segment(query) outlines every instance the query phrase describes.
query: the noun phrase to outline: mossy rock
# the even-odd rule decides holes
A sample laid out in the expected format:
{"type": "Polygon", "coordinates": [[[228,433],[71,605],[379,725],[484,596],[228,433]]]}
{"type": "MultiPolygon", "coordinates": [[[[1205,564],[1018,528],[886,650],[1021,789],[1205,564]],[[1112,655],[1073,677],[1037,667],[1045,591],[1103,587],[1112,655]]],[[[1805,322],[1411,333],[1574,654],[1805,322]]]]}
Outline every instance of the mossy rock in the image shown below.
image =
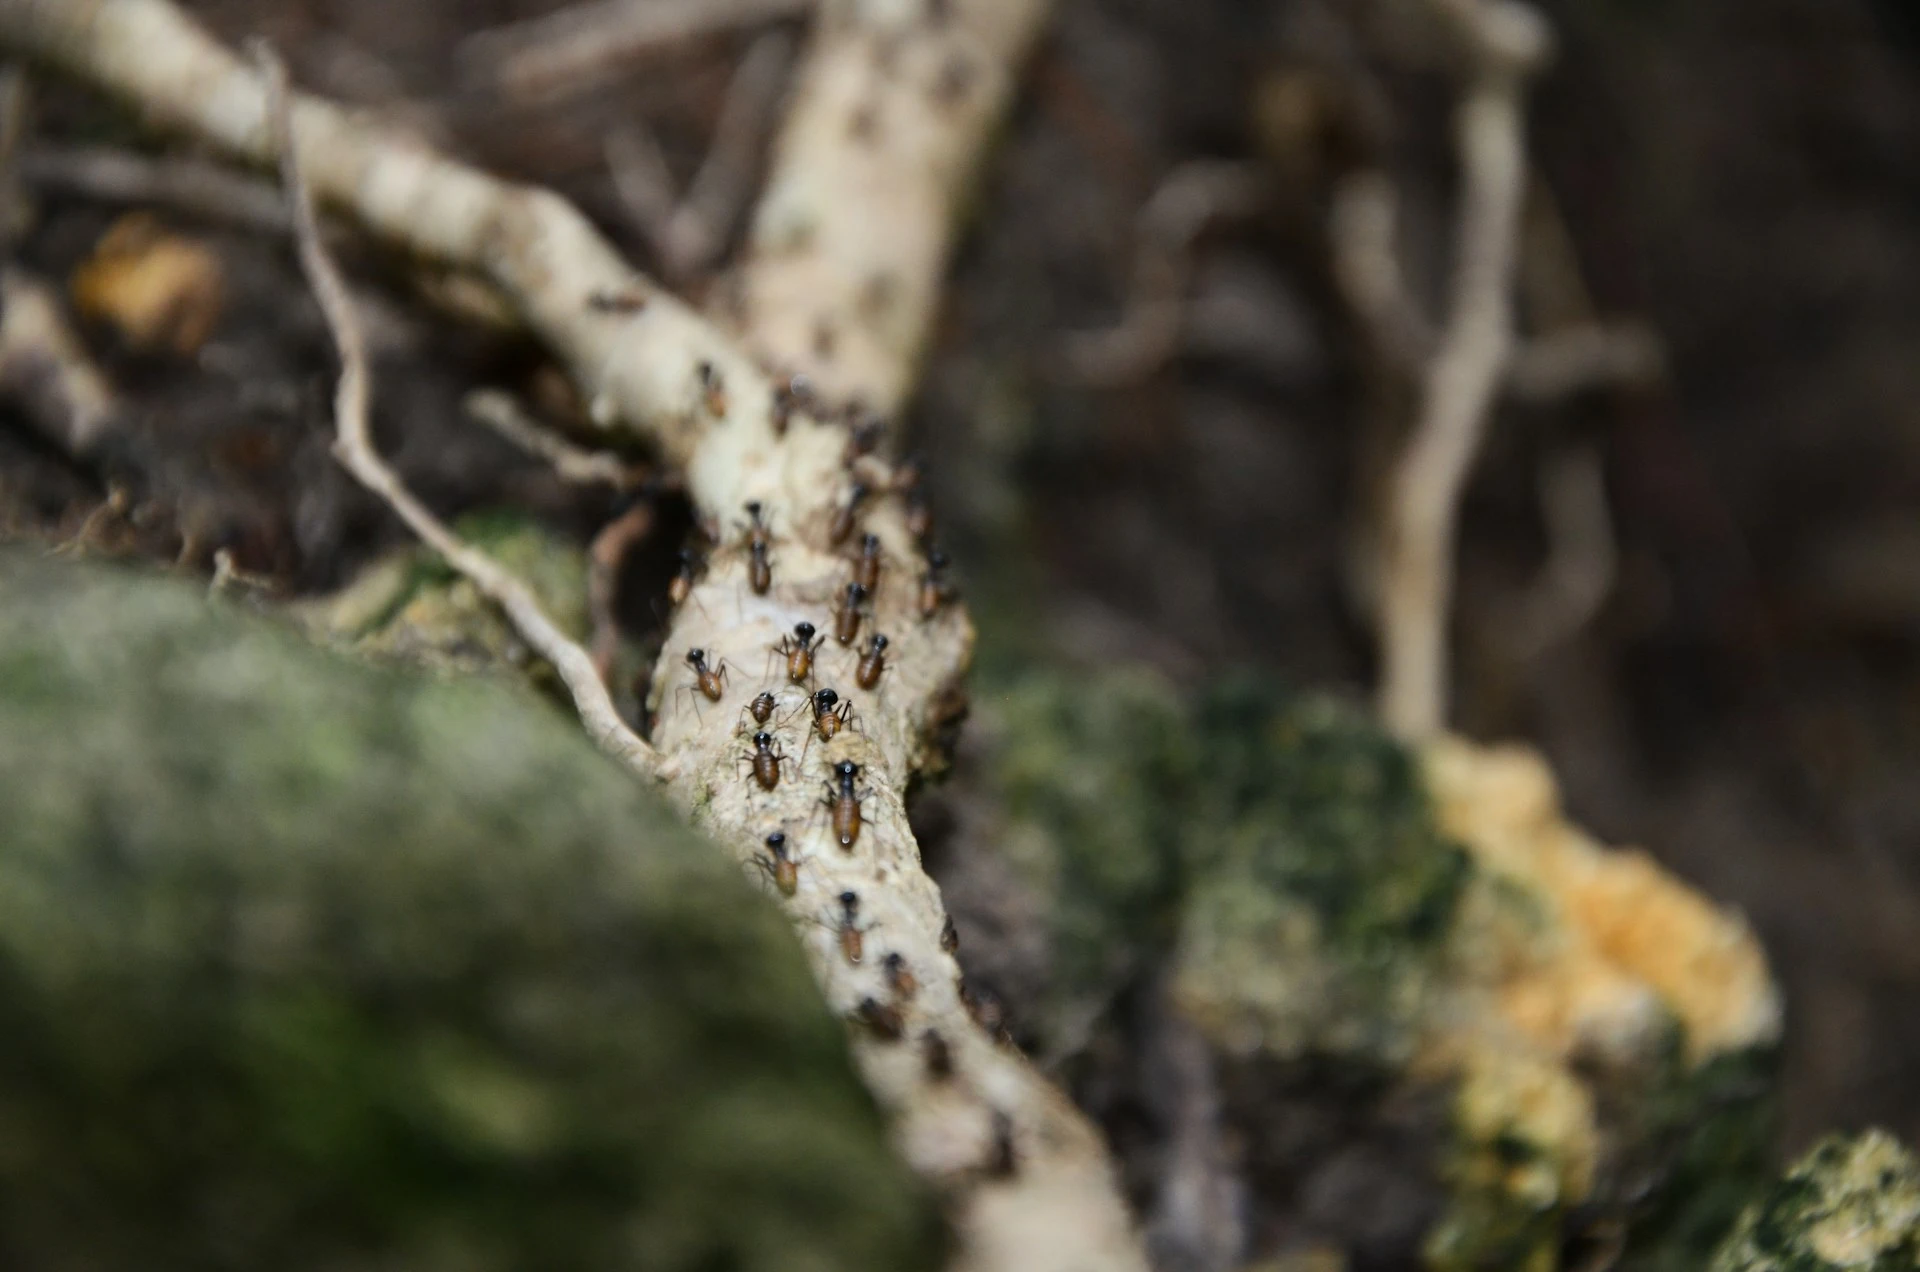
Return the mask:
{"type": "Polygon", "coordinates": [[[1874,1130],[1856,1137],[1831,1137],[1814,1148],[1783,1177],[1760,1192],[1711,1261],[1711,1272],[1913,1272],[1920,1267],[1920,1161],[1885,1132],[1874,1130]]]}
{"type": "Polygon", "coordinates": [[[619,1269],[756,1272],[935,1267],[944,1239],[932,1205],[896,1158],[786,923],[737,871],[537,698],[489,682],[451,682],[365,670],[167,580],[55,564],[15,551],[0,553],[0,1182],[0,1265],[25,1272],[131,1269],[619,1269]]]}
{"type": "MultiPolygon", "coordinates": [[[[1254,1226],[1348,1250],[1360,1263],[1466,1270],[1562,1267],[1605,1247],[1640,1272],[1699,1268],[1765,1165],[1777,1007],[1749,934],[1641,858],[1598,848],[1563,822],[1535,771],[1466,747],[1437,761],[1396,743],[1359,709],[1250,678],[1219,683],[1189,701],[1147,673],[1039,671],[1000,680],[983,692],[997,731],[988,772],[998,818],[972,836],[968,859],[990,852],[1018,881],[1023,904],[1001,945],[1022,945],[1038,925],[1046,952],[1016,1005],[1019,1033],[1097,1105],[1113,1108],[1118,1136],[1157,1098],[1153,1078],[1114,1070],[1142,1048],[1127,1032],[1159,986],[1212,1047],[1225,1122],[1255,1201],[1254,1226]],[[1592,934],[1581,923],[1628,910],[1644,914],[1645,932],[1592,934]],[[1686,969],[1662,982],[1641,973],[1665,949],[1686,969]],[[1567,896],[1575,880],[1594,883],[1593,895],[1567,896]],[[1533,801],[1502,810],[1500,792],[1533,801]]],[[[1143,1159],[1137,1189],[1150,1190],[1155,1164],[1143,1159]]],[[[979,956],[960,950],[990,974],[1000,949],[979,956]]]]}

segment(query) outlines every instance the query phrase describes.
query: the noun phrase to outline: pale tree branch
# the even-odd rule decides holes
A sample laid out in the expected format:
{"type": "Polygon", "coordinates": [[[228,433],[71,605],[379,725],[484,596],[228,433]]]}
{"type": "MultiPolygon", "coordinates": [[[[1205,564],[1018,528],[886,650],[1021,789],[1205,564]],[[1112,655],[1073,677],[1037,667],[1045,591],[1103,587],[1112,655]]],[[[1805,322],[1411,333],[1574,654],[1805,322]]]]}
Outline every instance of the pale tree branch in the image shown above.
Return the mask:
{"type": "Polygon", "coordinates": [[[339,273],[325,249],[302,168],[283,64],[263,41],[253,50],[265,81],[269,121],[289,202],[301,265],[325,317],[340,356],[341,372],[335,395],[336,457],[365,487],[381,498],[414,533],[501,609],[527,644],[557,670],[588,733],[600,746],[644,778],[656,775],[653,749],[622,721],[590,656],[546,615],[528,587],[488,556],[464,542],[419,501],[376,453],[369,424],[371,378],[358,314],[339,273]]]}
{"type": "Polygon", "coordinates": [[[1446,320],[1424,375],[1421,406],[1413,433],[1390,474],[1381,577],[1381,714],[1389,729],[1410,740],[1430,736],[1445,726],[1449,615],[1459,501],[1513,346],[1513,273],[1526,174],[1524,135],[1524,96],[1527,80],[1549,52],[1550,36],[1536,13],[1512,0],[1432,0],[1466,45],[1471,69],[1455,121],[1463,178],[1452,286],[1446,320]]]}
{"type": "MultiPolygon", "coordinates": [[[[958,1266],[973,1272],[1134,1272],[1146,1265],[1099,1134],[1059,1091],[970,1017],[945,933],[946,913],[906,821],[903,795],[916,772],[939,763],[938,736],[956,717],[974,633],[957,602],[920,609],[924,558],[887,463],[869,455],[857,467],[873,494],[855,507],[858,534],[837,537],[853,484],[846,427],[825,422],[759,368],[805,371],[832,397],[892,412],[911,388],[965,197],[1048,6],[1041,0],[874,1],[830,5],[818,20],[756,219],[734,311],[750,353],[627,266],[575,209],[552,193],[496,180],[311,96],[290,101],[303,174],[318,194],[388,241],[487,278],[575,375],[597,430],[649,440],[719,541],[688,601],[675,612],[652,688],[660,771],[692,818],[745,864],[757,860],[766,836],[778,829],[800,865],[787,906],[829,1004],[853,1020],[853,1051],[911,1166],[945,1190],[959,1235],[958,1266]],[[803,620],[829,632],[863,534],[873,535],[879,585],[859,616],[859,638],[890,637],[885,676],[862,685],[856,649],[829,640],[807,685],[758,680],[770,645],[803,620]],[[743,705],[762,687],[781,699],[778,746],[792,759],[768,791],[743,771],[743,705]],[[859,766],[853,793],[864,797],[861,832],[850,839],[819,803],[823,780],[840,761],[859,766]],[[808,743],[804,691],[832,686],[854,704],[855,729],[808,743]],[[694,647],[732,673],[717,704],[695,691],[682,659],[694,647]],[[854,894],[865,954],[852,960],[840,936],[846,893],[854,894]],[[764,576],[745,530],[750,503],[759,505],[769,539],[764,576]]],[[[0,0],[0,40],[134,101],[149,118],[258,163],[276,156],[261,79],[163,0],[0,0]]]]}

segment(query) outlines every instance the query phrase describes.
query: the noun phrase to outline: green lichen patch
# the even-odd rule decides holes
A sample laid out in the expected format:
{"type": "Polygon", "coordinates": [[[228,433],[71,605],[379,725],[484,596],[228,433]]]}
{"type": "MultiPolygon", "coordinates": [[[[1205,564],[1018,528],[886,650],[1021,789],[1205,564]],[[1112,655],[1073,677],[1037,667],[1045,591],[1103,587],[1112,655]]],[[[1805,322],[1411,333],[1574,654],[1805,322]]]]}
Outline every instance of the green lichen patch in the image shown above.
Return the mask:
{"type": "MultiPolygon", "coordinates": [[[[498,610],[475,588],[426,547],[401,548],[367,567],[340,593],[300,607],[297,614],[324,641],[369,661],[463,674],[532,667],[538,680],[551,678],[552,672],[536,660],[498,610]]],[[[480,513],[460,519],[455,531],[524,582],[558,626],[577,640],[586,634],[586,559],[583,549],[535,522],[510,513],[480,513]]]]}
{"type": "Polygon", "coordinates": [[[1920,1161],[1888,1134],[1875,1130],[1853,1138],[1833,1137],[1824,1141],[1753,1201],[1712,1260],[1711,1272],[1913,1272],[1920,1267],[1920,1161]]]}
{"type": "Polygon", "coordinates": [[[934,1267],[943,1243],[929,1201],[897,1160],[785,922],[728,863],[537,699],[490,682],[429,679],[366,670],[164,580],[52,564],[0,553],[0,1191],[0,1265],[35,1272],[258,1269],[623,1269],[772,1272],[934,1267]]]}

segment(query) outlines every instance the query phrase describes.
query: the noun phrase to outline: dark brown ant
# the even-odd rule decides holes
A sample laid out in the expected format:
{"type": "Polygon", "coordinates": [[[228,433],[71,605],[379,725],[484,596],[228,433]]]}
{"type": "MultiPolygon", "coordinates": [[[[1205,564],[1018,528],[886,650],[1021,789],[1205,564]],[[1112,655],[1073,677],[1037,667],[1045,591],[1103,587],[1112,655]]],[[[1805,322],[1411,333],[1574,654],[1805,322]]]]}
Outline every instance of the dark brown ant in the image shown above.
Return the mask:
{"type": "Polygon", "coordinates": [[[838,643],[844,646],[851,646],[857,638],[868,593],[858,582],[849,582],[842,596],[840,603],[834,612],[834,635],[838,643]]]}
{"type": "Polygon", "coordinates": [[[905,518],[908,531],[917,540],[924,543],[931,537],[933,529],[932,511],[923,490],[916,488],[906,492],[905,518]]]}
{"type": "Polygon", "coordinates": [[[696,370],[703,394],[705,406],[709,414],[716,418],[724,417],[727,413],[728,399],[723,376],[711,362],[704,360],[698,363],[696,370]]]}
{"type": "Polygon", "coordinates": [[[882,562],[881,542],[876,534],[868,533],[862,537],[860,555],[854,560],[853,579],[871,594],[877,590],[882,562]]]}
{"type": "Polygon", "coordinates": [[[904,1033],[904,1023],[901,1012],[895,1007],[883,1004],[871,997],[865,997],[855,1011],[856,1018],[877,1037],[883,1041],[892,1042],[900,1040],[904,1033]]]}
{"type": "Polygon", "coordinates": [[[669,599],[672,606],[677,608],[686,601],[691,594],[698,567],[698,557],[692,550],[683,548],[678,552],[679,568],[669,585],[669,599]]]}
{"type": "Polygon", "coordinates": [[[954,591],[944,576],[950,562],[943,552],[931,549],[928,556],[927,568],[921,577],[918,592],[918,612],[923,621],[933,619],[951,598],[954,591]]]}
{"type": "Polygon", "coordinates": [[[587,297],[587,307],[597,313],[629,315],[637,314],[648,305],[648,297],[636,291],[611,292],[602,290],[593,292],[587,297]]]}
{"type": "Polygon", "coordinates": [[[856,480],[851,484],[846,502],[837,510],[829,527],[829,544],[837,548],[850,537],[855,527],[860,507],[871,492],[867,483],[856,480]]]}
{"type": "Polygon", "coordinates": [[[860,773],[860,767],[852,761],[843,759],[833,766],[834,780],[827,782],[827,793],[822,802],[830,809],[833,831],[841,847],[850,851],[857,841],[862,827],[861,803],[867,795],[854,789],[860,773]]]}
{"type": "Polygon", "coordinates": [[[874,452],[884,438],[888,427],[885,419],[875,413],[861,408],[850,413],[848,421],[849,435],[844,461],[849,467],[858,459],[874,452]]]}
{"type": "Polygon", "coordinates": [[[887,983],[892,993],[899,999],[911,999],[917,992],[918,983],[903,955],[896,951],[887,954],[883,962],[887,983]]]}
{"type": "Polygon", "coordinates": [[[771,717],[778,704],[777,700],[771,692],[763,691],[750,701],[742,710],[750,715],[756,724],[764,726],[771,717]]]}
{"type": "Polygon", "coordinates": [[[992,1115],[992,1147],[986,1163],[986,1171],[991,1177],[1006,1178],[1015,1174],[1018,1166],[1012,1119],[1005,1111],[994,1109],[992,1115]]]}
{"type": "Polygon", "coordinates": [[[685,661],[696,675],[695,687],[711,701],[719,702],[723,696],[728,674],[728,666],[722,661],[716,669],[707,663],[705,651],[699,648],[691,648],[685,656],[685,661]]]}
{"type": "Polygon", "coordinates": [[[933,1080],[945,1082],[954,1075],[954,1064],[951,1046],[937,1030],[929,1030],[922,1038],[923,1054],[927,1073],[933,1080]]]}
{"type": "Polygon", "coordinates": [[[940,938],[940,946],[943,951],[951,954],[956,953],[960,945],[960,939],[956,928],[950,915],[945,918],[940,938]]]}
{"type": "Polygon", "coordinates": [[[746,543],[749,560],[749,579],[751,588],[756,595],[765,595],[770,588],[771,580],[770,549],[771,535],[763,517],[763,505],[758,501],[751,501],[745,505],[749,518],[746,543]]]}
{"type": "Polygon", "coordinates": [[[812,676],[814,661],[814,652],[825,639],[824,635],[816,636],[816,630],[811,623],[803,621],[796,624],[791,635],[782,637],[772,648],[774,655],[785,657],[788,680],[795,684],[803,684],[812,676]]]}
{"type": "Polygon", "coordinates": [[[768,856],[755,858],[756,863],[767,873],[783,896],[791,897],[796,894],[798,883],[798,863],[788,851],[784,831],[776,831],[769,834],[765,840],[768,856]]]}
{"type": "Polygon", "coordinates": [[[890,641],[886,635],[876,633],[870,637],[867,648],[860,657],[856,670],[856,681],[862,689],[873,690],[879,683],[886,670],[886,650],[890,641]]]}
{"type": "Polygon", "coordinates": [[[743,754],[741,758],[749,764],[754,777],[762,789],[770,791],[776,788],[779,781],[782,765],[786,759],[785,755],[775,749],[773,734],[763,730],[756,733],[752,740],[754,749],[743,754]]]}
{"type": "Polygon", "coordinates": [[[841,950],[848,962],[857,965],[861,962],[864,948],[864,933],[857,925],[859,901],[858,893],[848,890],[841,893],[838,898],[842,913],[837,929],[841,950]]]}
{"type": "Polygon", "coordinates": [[[1005,1011],[996,997],[985,991],[974,991],[963,979],[959,991],[960,998],[974,1020],[984,1031],[1002,1042],[1010,1041],[1010,1034],[1007,1028],[1005,1011]]]}
{"type": "Polygon", "coordinates": [[[807,410],[811,408],[812,398],[810,383],[804,374],[796,373],[774,389],[770,420],[776,436],[785,436],[793,413],[797,410],[807,410]]]}

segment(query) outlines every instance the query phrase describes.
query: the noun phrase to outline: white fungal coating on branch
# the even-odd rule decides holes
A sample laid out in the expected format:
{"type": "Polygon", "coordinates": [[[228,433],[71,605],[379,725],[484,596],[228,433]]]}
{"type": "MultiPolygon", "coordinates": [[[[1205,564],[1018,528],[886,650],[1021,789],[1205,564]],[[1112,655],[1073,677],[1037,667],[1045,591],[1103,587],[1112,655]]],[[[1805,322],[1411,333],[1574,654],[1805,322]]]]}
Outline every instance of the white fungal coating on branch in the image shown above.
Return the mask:
{"type": "MultiPolygon", "coordinates": [[[[336,106],[303,95],[292,104],[302,170],[314,193],[387,240],[490,281],[576,376],[599,429],[650,439],[718,542],[674,617],[653,685],[657,770],[700,826],[748,864],[764,860],[767,835],[781,831],[798,869],[768,863],[830,1004],[848,1018],[862,1072],[894,1122],[907,1161],[946,1190],[959,1235],[956,1267],[982,1272],[1132,1272],[1146,1265],[1098,1132],[1026,1060],[975,1021],[962,996],[939,891],[922,868],[902,801],[909,782],[937,758],[936,734],[958,714],[973,628],[958,604],[921,605],[929,565],[887,465],[869,455],[848,469],[848,431],[793,403],[733,340],[629,268],[575,208],[552,193],[491,178],[336,106]],[[830,634],[864,534],[876,536],[880,577],[858,608],[856,642],[821,644],[810,684],[784,684],[769,648],[803,620],[830,634]],[[852,704],[850,724],[829,742],[815,736],[802,690],[830,687],[852,704]],[[884,674],[859,662],[875,635],[887,636],[884,674]],[[764,725],[746,708],[764,685],[779,701],[764,725]],[[749,503],[760,505],[766,548],[756,557],[749,503]],[[685,657],[696,648],[712,677],[699,684],[685,657]],[[871,491],[846,518],[856,473],[871,491]]],[[[747,343],[782,373],[805,369],[827,395],[890,411],[904,399],[929,324],[961,197],[1011,90],[1014,68],[1046,14],[1043,0],[874,0],[825,9],[740,280],[747,343]],[[843,327],[822,357],[814,318],[825,312],[843,327]],[[857,104],[836,80],[864,57],[857,104]],[[853,147],[869,105],[877,144],[853,147]]],[[[164,0],[0,0],[0,44],[65,68],[133,102],[152,120],[260,164],[276,157],[261,78],[164,0]]]]}
{"type": "Polygon", "coordinates": [[[979,153],[1005,113],[1020,68],[1051,7],[1043,0],[826,0],[777,143],[777,158],[752,226],[736,300],[748,346],[779,367],[807,367],[817,389],[832,401],[858,400],[884,413],[896,410],[911,389],[934,314],[957,223],[979,169],[979,153]]]}

